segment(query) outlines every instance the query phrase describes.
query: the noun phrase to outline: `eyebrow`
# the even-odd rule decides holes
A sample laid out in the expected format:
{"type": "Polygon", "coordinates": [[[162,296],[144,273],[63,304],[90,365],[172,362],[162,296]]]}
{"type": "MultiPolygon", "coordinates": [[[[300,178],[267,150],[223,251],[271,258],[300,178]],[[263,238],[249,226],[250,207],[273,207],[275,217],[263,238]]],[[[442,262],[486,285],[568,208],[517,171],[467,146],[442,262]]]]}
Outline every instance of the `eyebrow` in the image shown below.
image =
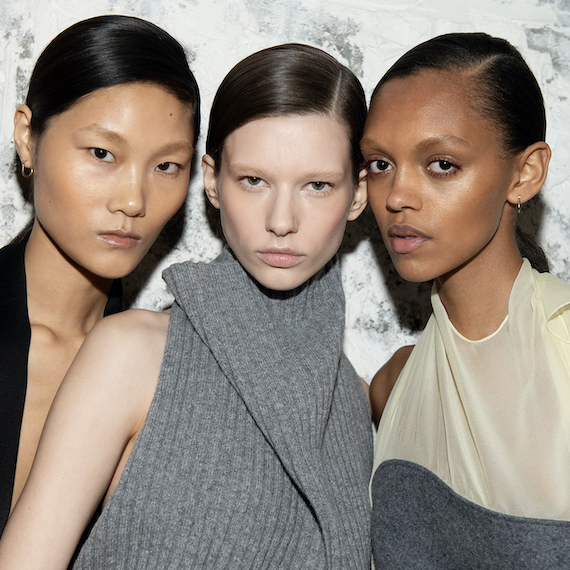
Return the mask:
{"type": "Polygon", "coordinates": [[[79,133],[86,132],[94,133],[104,137],[120,144],[126,144],[127,142],[124,136],[117,132],[102,126],[98,124],[92,124],[82,128],[78,130],[79,133]]]}
{"type": "MultiPolygon", "coordinates": [[[[312,171],[310,172],[300,173],[300,178],[310,179],[314,181],[323,181],[334,178],[342,178],[347,174],[342,171],[312,171]]],[[[244,173],[246,172],[253,176],[263,178],[264,172],[256,167],[252,167],[245,164],[237,163],[229,163],[227,168],[231,171],[236,171],[244,173]]]]}
{"type": "MultiPolygon", "coordinates": [[[[452,135],[435,135],[427,138],[419,143],[415,148],[420,151],[427,150],[431,147],[444,143],[453,143],[466,147],[470,146],[469,142],[463,138],[452,135]]],[[[372,151],[386,153],[376,143],[373,138],[365,137],[361,140],[361,147],[372,151]]]]}
{"type": "Polygon", "coordinates": [[[460,137],[452,135],[437,135],[428,138],[424,141],[423,141],[418,145],[418,149],[422,150],[438,144],[449,142],[451,143],[458,144],[465,147],[470,146],[468,141],[460,137]]]}
{"type": "Polygon", "coordinates": [[[176,142],[172,142],[167,144],[159,150],[158,154],[166,154],[173,153],[181,151],[186,152],[193,154],[194,150],[193,146],[190,142],[184,141],[180,141],[176,142]]]}
{"type": "MultiPolygon", "coordinates": [[[[83,128],[78,131],[79,133],[86,132],[94,133],[119,144],[123,145],[127,145],[128,143],[126,139],[122,134],[97,124],[93,124],[83,128]]],[[[182,140],[169,143],[160,148],[157,154],[167,154],[181,151],[193,154],[194,148],[192,142],[182,140]]]]}

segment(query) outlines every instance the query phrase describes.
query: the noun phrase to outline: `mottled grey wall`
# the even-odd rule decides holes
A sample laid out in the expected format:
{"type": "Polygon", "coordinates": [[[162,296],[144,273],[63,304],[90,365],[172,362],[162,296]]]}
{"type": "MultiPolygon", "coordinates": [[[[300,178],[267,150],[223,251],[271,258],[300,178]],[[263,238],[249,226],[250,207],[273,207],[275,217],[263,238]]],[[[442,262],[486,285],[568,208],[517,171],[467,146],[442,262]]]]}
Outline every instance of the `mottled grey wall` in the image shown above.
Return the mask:
{"type": "MultiPolygon", "coordinates": [[[[570,134],[570,1],[562,0],[346,0],[0,0],[0,161],[3,173],[0,182],[0,244],[6,243],[25,223],[30,213],[23,199],[13,168],[14,148],[11,139],[13,110],[24,97],[28,75],[40,51],[57,33],[78,20],[103,13],[126,13],[146,18],[167,29],[185,45],[202,92],[204,123],[217,85],[233,64],[252,52],[268,46],[289,41],[309,43],[325,49],[352,68],[361,79],[368,95],[387,67],[408,48],[439,33],[455,31],[483,31],[507,38],[523,52],[544,90],[549,123],[548,138],[554,154],[549,178],[539,200],[522,211],[527,223],[536,228],[552,260],[553,272],[570,281],[569,239],[570,184],[569,180],[570,134]]],[[[347,302],[346,350],[360,373],[368,379],[397,346],[413,340],[426,315],[427,287],[401,283],[393,272],[369,210],[359,220],[350,224],[341,252],[347,302]]],[[[135,306],[159,309],[171,301],[159,275],[168,264],[185,259],[206,260],[213,258],[222,246],[216,235],[215,214],[206,208],[199,173],[193,179],[185,212],[172,223],[135,275],[128,280],[127,290],[135,306]]],[[[203,153],[203,137],[197,152],[203,153]]]]}

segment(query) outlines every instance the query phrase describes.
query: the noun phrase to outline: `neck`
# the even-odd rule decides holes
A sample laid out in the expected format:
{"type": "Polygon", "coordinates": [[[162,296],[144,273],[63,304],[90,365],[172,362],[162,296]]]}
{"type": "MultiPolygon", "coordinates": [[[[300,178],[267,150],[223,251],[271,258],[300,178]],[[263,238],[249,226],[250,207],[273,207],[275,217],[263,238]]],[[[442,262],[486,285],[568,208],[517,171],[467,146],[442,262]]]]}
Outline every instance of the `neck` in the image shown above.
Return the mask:
{"type": "Polygon", "coordinates": [[[496,251],[491,247],[484,250],[465,264],[451,273],[436,279],[440,298],[452,323],[459,332],[468,339],[477,340],[487,337],[498,329],[508,313],[508,304],[512,288],[522,264],[522,258],[514,240],[506,250],[496,251]]]}
{"type": "Polygon", "coordinates": [[[32,326],[41,325],[50,329],[59,336],[70,338],[70,337],[85,336],[98,320],[103,317],[112,281],[91,274],[79,267],[60,250],[38,226],[37,221],[26,245],[24,260],[25,264],[28,310],[32,326]]]}

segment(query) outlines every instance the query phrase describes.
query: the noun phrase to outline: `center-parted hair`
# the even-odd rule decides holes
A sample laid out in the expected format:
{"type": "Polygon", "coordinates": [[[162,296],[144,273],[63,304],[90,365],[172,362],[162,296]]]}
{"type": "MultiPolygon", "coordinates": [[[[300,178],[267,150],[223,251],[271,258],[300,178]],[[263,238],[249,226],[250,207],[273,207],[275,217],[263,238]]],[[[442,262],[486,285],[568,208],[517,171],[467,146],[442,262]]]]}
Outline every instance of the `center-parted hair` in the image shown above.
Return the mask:
{"type": "Polygon", "coordinates": [[[333,57],[320,49],[302,44],[284,44],[259,51],[242,60],[229,72],[220,85],[213,101],[205,150],[215,160],[215,169],[219,171],[225,140],[232,132],[252,120],[285,115],[301,115],[316,113],[333,117],[346,127],[350,142],[354,179],[358,178],[359,166],[362,160],[359,145],[363,130],[367,111],[364,90],[355,75],[333,57]]]}
{"type": "Polygon", "coordinates": [[[189,67],[183,47],[168,32],[145,20],[131,16],[110,15],[95,17],[81,21],[64,30],[50,42],[38,59],[31,76],[26,103],[32,111],[31,129],[34,137],[39,138],[49,124],[49,119],[67,110],[82,97],[102,88],[133,82],[148,82],[164,88],[169,91],[182,102],[191,105],[195,147],[199,133],[200,123],[200,101],[197,83],[189,67]]]}

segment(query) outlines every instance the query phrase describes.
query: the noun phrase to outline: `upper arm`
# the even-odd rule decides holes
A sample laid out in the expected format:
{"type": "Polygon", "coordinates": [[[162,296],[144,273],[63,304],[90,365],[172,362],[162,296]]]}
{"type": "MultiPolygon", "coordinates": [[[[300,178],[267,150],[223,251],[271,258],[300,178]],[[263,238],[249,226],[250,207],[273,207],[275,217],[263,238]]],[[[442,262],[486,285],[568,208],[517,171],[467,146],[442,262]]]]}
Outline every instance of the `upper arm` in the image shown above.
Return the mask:
{"type": "Polygon", "coordinates": [[[413,345],[408,345],[399,348],[393,355],[378,371],[373,378],[370,385],[369,396],[374,420],[377,426],[389,397],[399,375],[407,361],[413,349],[413,345]]]}
{"type": "Polygon", "coordinates": [[[29,478],[7,526],[0,545],[0,568],[51,568],[66,568],[84,529],[105,492],[128,441],[144,421],[155,390],[165,346],[168,316],[144,311],[130,311],[102,320],[91,330],[60,387],[48,416],[29,478]]]}

